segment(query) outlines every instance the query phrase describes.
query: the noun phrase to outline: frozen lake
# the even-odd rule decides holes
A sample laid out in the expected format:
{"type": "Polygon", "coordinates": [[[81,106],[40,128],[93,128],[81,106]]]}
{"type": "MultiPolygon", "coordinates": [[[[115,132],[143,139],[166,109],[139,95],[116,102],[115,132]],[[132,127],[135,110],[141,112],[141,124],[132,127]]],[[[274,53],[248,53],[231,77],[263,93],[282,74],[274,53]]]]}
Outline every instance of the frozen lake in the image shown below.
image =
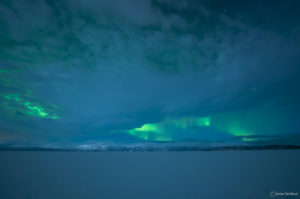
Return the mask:
{"type": "MultiPolygon", "coordinates": [[[[270,191],[283,192],[300,192],[300,150],[267,150],[265,151],[223,151],[201,152],[90,152],[20,151],[0,152],[0,198],[7,199],[56,199],[60,198],[85,199],[166,199],[235,198],[239,199],[270,198],[270,191]]],[[[300,195],[284,197],[287,198],[300,198],[300,195]]]]}

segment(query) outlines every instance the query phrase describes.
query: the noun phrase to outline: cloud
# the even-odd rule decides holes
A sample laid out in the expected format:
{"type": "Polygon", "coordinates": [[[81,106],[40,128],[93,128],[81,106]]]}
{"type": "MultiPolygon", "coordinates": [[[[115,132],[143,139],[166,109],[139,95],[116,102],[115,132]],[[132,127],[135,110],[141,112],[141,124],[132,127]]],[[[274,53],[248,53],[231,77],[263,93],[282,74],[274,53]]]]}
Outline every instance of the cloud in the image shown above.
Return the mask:
{"type": "MultiPolygon", "coordinates": [[[[278,26],[261,26],[254,23],[251,13],[241,14],[233,4],[225,13],[217,7],[207,4],[194,1],[141,1],[135,0],[125,1],[63,1],[59,2],[43,1],[13,1],[0,5],[1,33],[0,61],[1,69],[10,71],[4,74],[0,73],[1,112],[5,113],[1,118],[1,124],[16,134],[31,134],[48,137],[81,137],[86,139],[120,130],[139,128],[144,124],[161,122],[166,118],[203,117],[225,112],[246,111],[250,109],[275,109],[287,115],[291,113],[299,115],[299,96],[296,91],[299,86],[299,26],[287,26],[285,33],[280,32],[278,26]],[[20,105],[4,106],[10,103],[4,96],[8,94],[16,94],[30,102],[50,111],[54,115],[58,115],[60,120],[30,118],[18,116],[17,112],[25,112],[26,108],[20,105]],[[54,104],[58,108],[51,108],[54,104]]],[[[296,125],[287,131],[298,130],[296,125]]]]}

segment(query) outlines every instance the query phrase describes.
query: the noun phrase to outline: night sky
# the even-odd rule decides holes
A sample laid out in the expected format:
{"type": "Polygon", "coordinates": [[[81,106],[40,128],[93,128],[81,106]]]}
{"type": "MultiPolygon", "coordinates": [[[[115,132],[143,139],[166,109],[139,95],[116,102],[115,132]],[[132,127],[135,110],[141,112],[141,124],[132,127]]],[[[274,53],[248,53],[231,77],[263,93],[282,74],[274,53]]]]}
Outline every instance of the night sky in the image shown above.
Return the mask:
{"type": "Polygon", "coordinates": [[[112,0],[108,1],[88,0],[77,1],[71,0],[12,0],[8,1],[0,0],[0,144],[24,144],[34,146],[50,146],[55,145],[66,146],[71,144],[80,145],[100,143],[133,143],[166,142],[252,144],[300,144],[300,2],[296,0],[274,1],[249,0],[245,1],[230,1],[206,0],[202,1],[160,0],[112,0]]]}

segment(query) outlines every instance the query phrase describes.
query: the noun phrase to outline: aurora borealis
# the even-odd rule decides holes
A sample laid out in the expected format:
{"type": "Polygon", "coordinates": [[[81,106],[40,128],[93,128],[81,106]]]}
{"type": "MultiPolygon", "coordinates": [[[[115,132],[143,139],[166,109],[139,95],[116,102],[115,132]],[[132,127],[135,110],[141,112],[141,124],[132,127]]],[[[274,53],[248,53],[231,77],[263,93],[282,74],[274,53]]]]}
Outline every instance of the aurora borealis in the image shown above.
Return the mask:
{"type": "Polygon", "coordinates": [[[113,143],[186,142],[244,144],[291,144],[300,145],[300,6],[298,1],[229,1],[206,0],[202,1],[134,0],[114,0],[110,1],[86,0],[82,1],[64,0],[58,1],[38,0],[0,1],[0,144],[55,145],[73,145],[95,143],[113,143]]]}

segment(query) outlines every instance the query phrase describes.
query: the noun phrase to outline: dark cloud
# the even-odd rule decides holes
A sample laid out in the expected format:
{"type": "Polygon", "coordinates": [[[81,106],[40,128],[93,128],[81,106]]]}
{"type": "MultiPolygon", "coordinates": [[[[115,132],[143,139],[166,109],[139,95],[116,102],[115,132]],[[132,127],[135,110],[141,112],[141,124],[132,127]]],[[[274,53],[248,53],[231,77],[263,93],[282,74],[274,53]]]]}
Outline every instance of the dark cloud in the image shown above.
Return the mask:
{"type": "Polygon", "coordinates": [[[101,139],[101,135],[109,135],[107,139],[131,139],[130,135],[125,135],[119,131],[136,128],[148,123],[158,123],[166,118],[199,117],[235,112],[246,112],[250,110],[275,110],[283,117],[293,116],[289,121],[285,121],[286,132],[279,133],[298,133],[299,125],[295,124],[299,115],[299,51],[300,28],[297,22],[298,15],[296,1],[278,2],[271,5],[266,2],[246,1],[241,2],[229,1],[158,1],[142,0],[114,1],[69,1],[11,1],[0,4],[0,55],[1,69],[0,78],[1,116],[0,125],[15,135],[33,135],[47,139],[51,137],[65,139],[101,139]],[[26,113],[27,108],[23,105],[27,101],[36,107],[43,107],[43,112],[49,115],[42,118],[35,118],[26,113]],[[16,94],[22,98],[21,102],[5,99],[6,94],[16,94]],[[54,120],[49,117],[55,114],[59,115],[60,119],[54,120]]]}

